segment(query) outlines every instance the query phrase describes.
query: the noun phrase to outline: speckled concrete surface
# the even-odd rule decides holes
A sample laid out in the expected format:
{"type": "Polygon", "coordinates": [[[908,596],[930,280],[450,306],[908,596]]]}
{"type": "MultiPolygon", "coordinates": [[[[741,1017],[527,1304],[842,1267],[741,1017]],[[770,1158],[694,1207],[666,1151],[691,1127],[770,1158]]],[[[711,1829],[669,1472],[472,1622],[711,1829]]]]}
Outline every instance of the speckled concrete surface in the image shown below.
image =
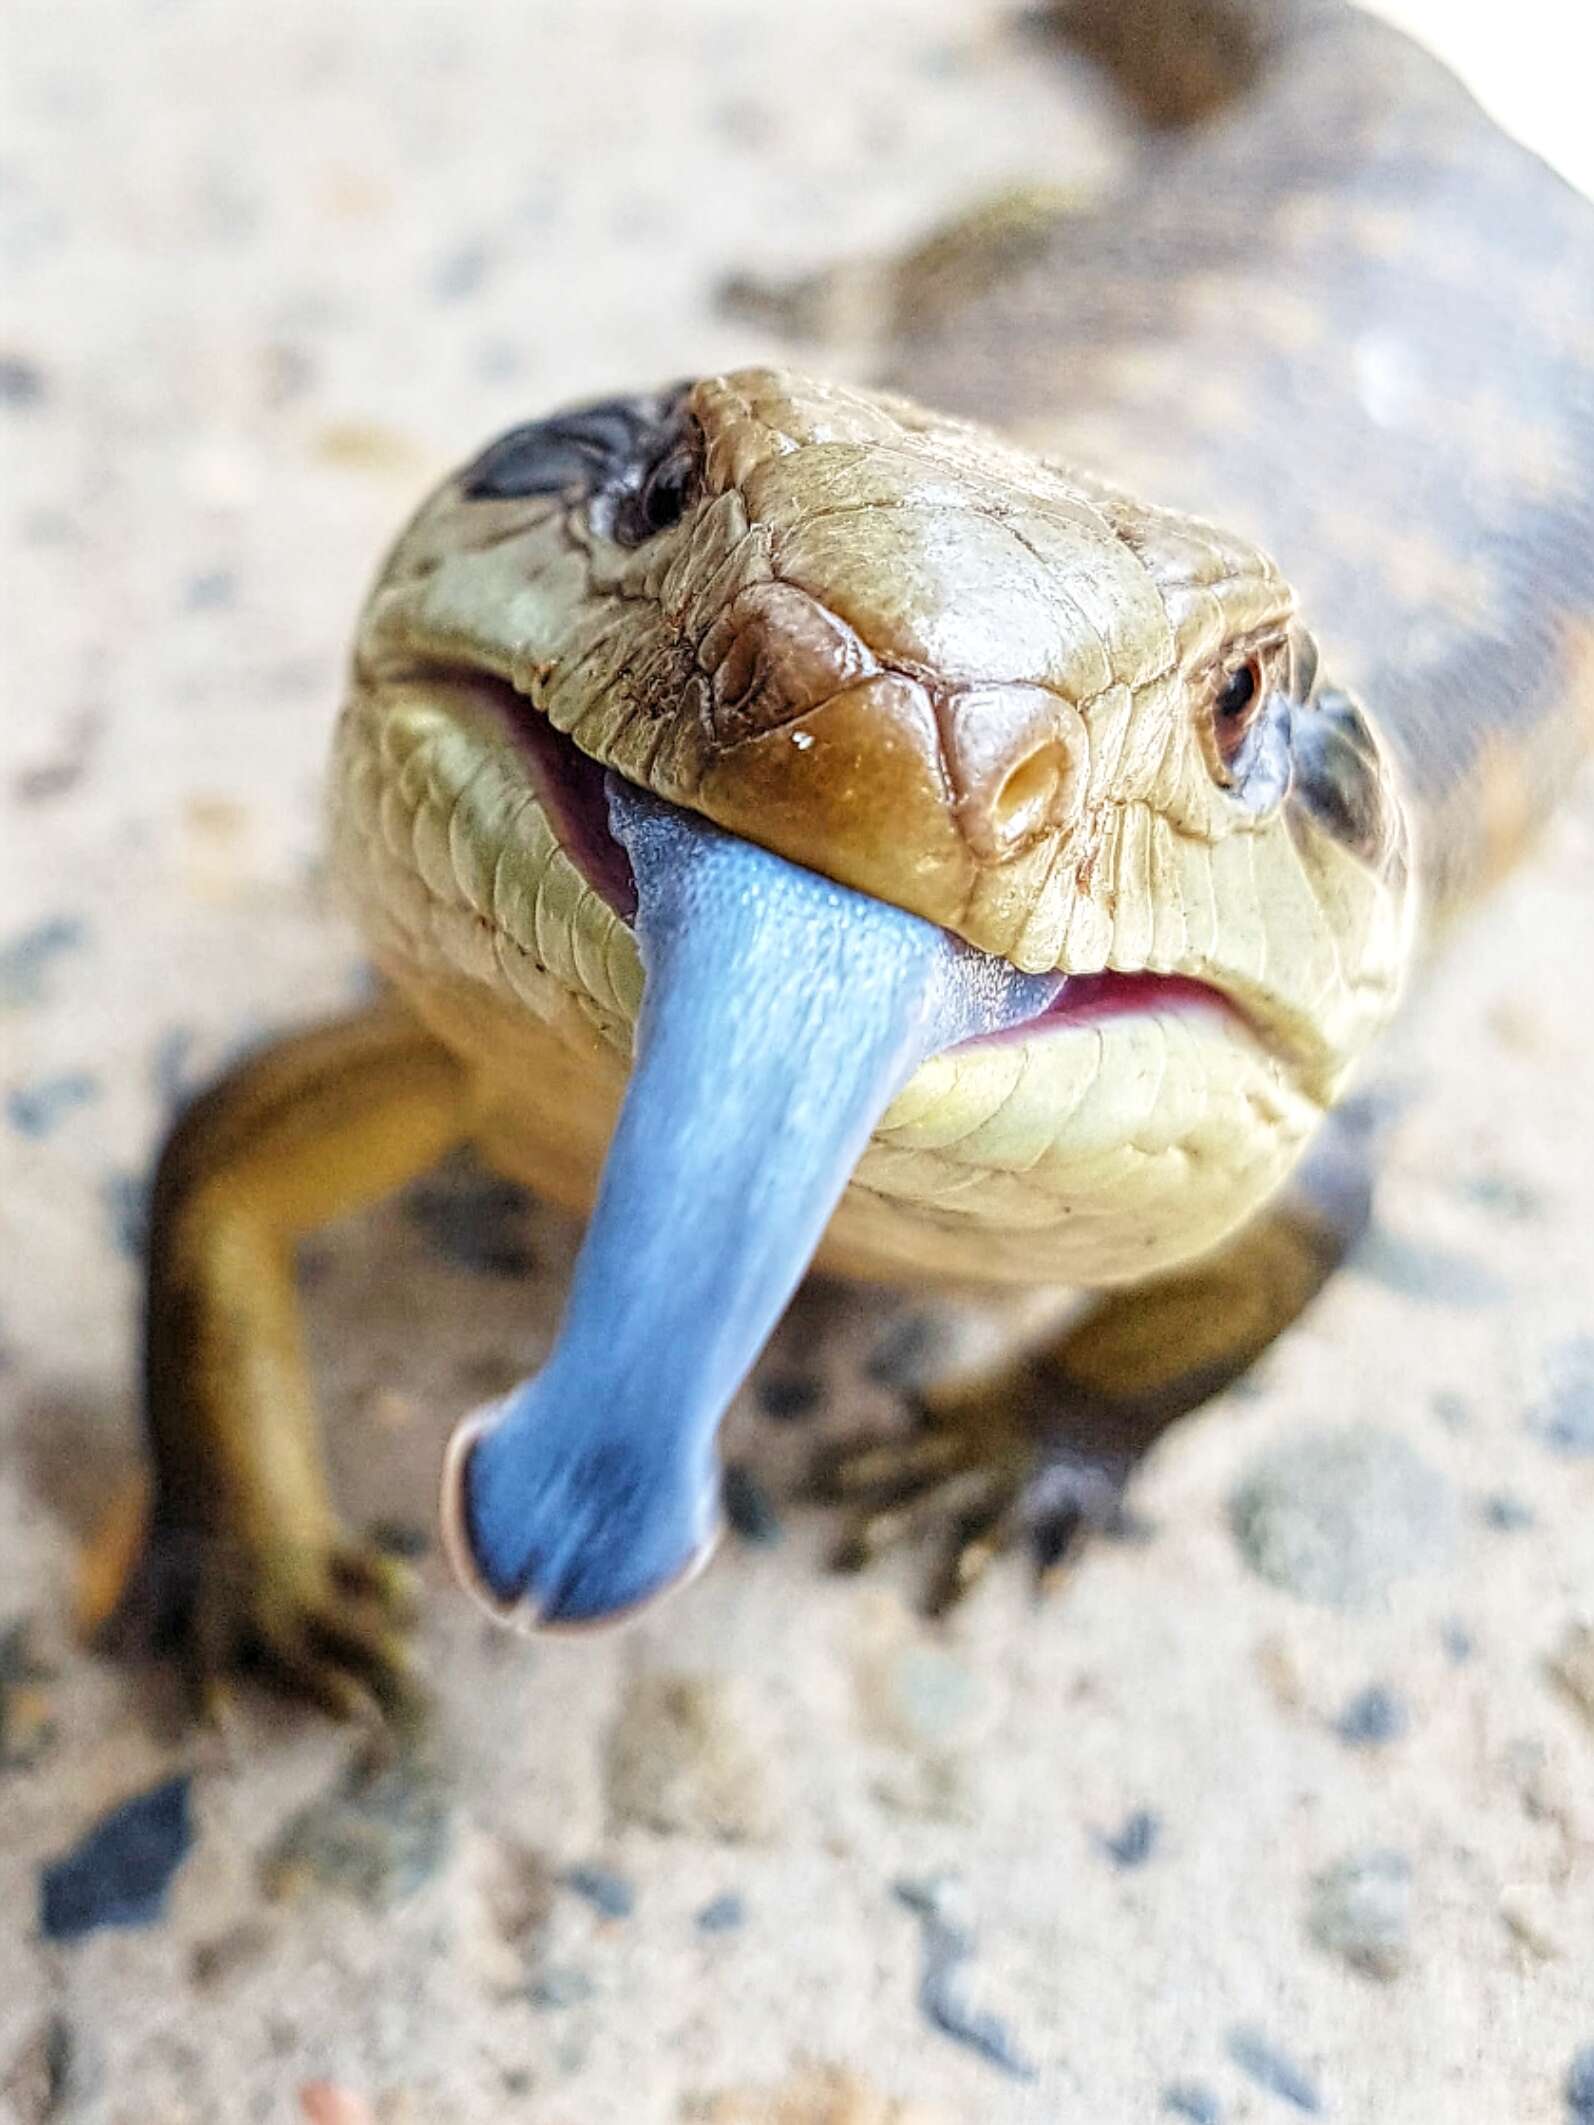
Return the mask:
{"type": "MultiPolygon", "coordinates": [[[[496,429],[564,395],[760,355],[768,343],[715,310],[717,280],[891,242],[1004,174],[1105,179],[1122,149],[1109,110],[974,0],[756,10],[721,0],[545,7],[21,0],[8,11],[1,181],[4,597],[0,1403],[0,2118],[140,2125],[270,2120],[778,2125],[1321,2117],[1362,2125],[1570,2125],[1594,2110],[1594,1081],[1588,794],[1435,983],[1387,1067],[1407,1098],[1375,1241],[1259,1379],[1167,1442],[1139,1488],[1151,1540],[1094,1554],[1061,1600],[1036,1613],[1017,1574],[1001,1574],[945,1632],[915,1620],[907,1572],[847,1583],[820,1576],[824,1529],[790,1494],[814,1434],[884,1412],[868,1363],[902,1313],[814,1302],[789,1323],[738,1417],[736,1441],[776,1519],[632,1636],[528,1651],[482,1624],[429,1559],[424,1651],[445,1703],[432,1754],[363,1776],[348,1738],[252,1697],[223,1743],[174,1733],[158,1685],[85,1655],[69,1624],[74,1557],[137,1451],[130,1389],[139,1189],[163,1116],[240,1042],[344,1000],[360,969],[319,879],[315,790],[346,630],[376,550],[431,475],[496,429]],[[140,1927],[41,1939],[43,1873],[116,1803],[156,1791],[147,1821],[181,1863],[140,1927]]],[[[461,1171],[308,1250],[308,1301],[343,1495],[353,1516],[427,1530],[446,1420],[534,1360],[558,1304],[573,1228],[461,1171]]],[[[1571,65],[1526,36],[1489,44],[1489,11],[1404,2],[1454,35],[1518,124],[1571,118],[1571,65]]]]}

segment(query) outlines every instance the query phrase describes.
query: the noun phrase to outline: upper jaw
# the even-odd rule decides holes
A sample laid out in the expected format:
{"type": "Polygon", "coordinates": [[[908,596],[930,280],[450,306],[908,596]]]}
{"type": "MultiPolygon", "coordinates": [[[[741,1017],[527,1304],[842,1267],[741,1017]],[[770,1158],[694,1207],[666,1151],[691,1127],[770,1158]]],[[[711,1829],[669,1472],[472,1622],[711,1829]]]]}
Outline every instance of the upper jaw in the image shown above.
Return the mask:
{"type": "MultiPolygon", "coordinates": [[[[637,896],[629,858],[610,825],[607,785],[613,772],[551,727],[529,704],[517,703],[511,717],[533,790],[568,859],[596,894],[630,927],[636,918],[637,896]]],[[[1181,1012],[1201,1009],[1223,1013],[1239,1035],[1275,1051],[1283,1045],[1267,1019],[1221,984],[1178,969],[1139,967],[1082,972],[1070,976],[1061,992],[1029,1022],[979,1039],[1003,1041],[1037,1034],[1054,1036],[1127,1011],[1181,1012]]]]}

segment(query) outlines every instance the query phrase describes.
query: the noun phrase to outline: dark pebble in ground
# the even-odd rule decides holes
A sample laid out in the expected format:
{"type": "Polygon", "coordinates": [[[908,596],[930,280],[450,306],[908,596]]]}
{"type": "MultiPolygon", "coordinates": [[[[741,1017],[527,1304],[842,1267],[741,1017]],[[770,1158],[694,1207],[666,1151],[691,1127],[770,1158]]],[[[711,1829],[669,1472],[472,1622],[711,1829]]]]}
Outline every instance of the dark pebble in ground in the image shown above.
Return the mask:
{"type": "Polygon", "coordinates": [[[1299,1431],[1272,1445],[1257,1461],[1230,1499],[1230,1525],[1246,1561],[1262,1578],[1311,1602],[1351,1610],[1373,1604],[1399,1579],[1445,1558],[1454,1541],[1456,1518],[1453,1488],[1398,1434],[1369,1424],[1299,1431]]]}
{"type": "Polygon", "coordinates": [[[1508,1174],[1487,1172],[1472,1176],[1462,1182],[1460,1192],[1478,1207],[1494,1212],[1513,1221],[1528,1221],[1543,1215],[1543,1198],[1530,1185],[1508,1174]]]}
{"type": "Polygon", "coordinates": [[[33,1767],[47,1754],[58,1735],[47,1687],[54,1679],[54,1671],[38,1661],[31,1650],[31,1625],[24,1619],[0,1628],[0,1772],[33,1767]]]}
{"type": "Polygon", "coordinates": [[[431,285],[434,298],[442,302],[459,301],[476,294],[486,281],[492,264],[492,252],[481,241],[471,241],[458,246],[438,260],[432,271],[431,285]]]}
{"type": "Polygon", "coordinates": [[[705,1934],[718,1934],[736,1930],[746,1922],[747,1908],[744,1900],[738,1893],[728,1892],[714,1898],[697,1912],[695,1922],[697,1929],[705,1934]]]}
{"type": "Polygon", "coordinates": [[[1482,1516],[1486,1525],[1497,1532],[1519,1532],[1535,1526],[1535,1516],[1531,1508],[1522,1501],[1507,1493],[1495,1493],[1483,1500],[1482,1516]]]}
{"type": "Polygon", "coordinates": [[[1399,1852],[1377,1850],[1349,1855],[1313,1877],[1307,1911],[1307,1931],[1316,1945],[1365,1975],[1387,1982],[1400,1974],[1409,1960],[1413,1871],[1407,1858],[1399,1852]]]}
{"type": "Polygon", "coordinates": [[[1463,1665],[1471,1660],[1476,1650],[1476,1645],[1471,1631],[1457,1618],[1444,1619],[1440,1627],[1440,1641],[1447,1658],[1455,1665],[1463,1665]]]}
{"type": "Polygon", "coordinates": [[[189,611],[198,611],[224,609],[234,603],[238,588],[238,577],[232,569],[219,568],[192,574],[184,584],[183,603],[189,611]]]}
{"type": "Polygon", "coordinates": [[[74,1110],[93,1101],[98,1096],[99,1082],[87,1072],[68,1072],[14,1089],[7,1095],[6,1112],[12,1127],[21,1135],[34,1139],[46,1137],[74,1110]]]}
{"type": "Polygon", "coordinates": [[[1565,2086],[1569,2125],[1594,2125],[1594,2042],[1575,2054],[1568,2071],[1565,2086]]]}
{"type": "Polygon", "coordinates": [[[1165,2114],[1187,2120],[1189,2125],[1221,2125],[1221,2106],[1213,2093],[1199,2084],[1179,2082],[1171,2084],[1163,2090],[1162,2107],[1165,2114]]]}
{"type": "Polygon", "coordinates": [[[436,1255],[451,1266],[476,1274],[510,1278],[525,1277],[536,1265],[525,1231],[529,1198],[517,1185],[460,1161],[437,1177],[414,1185],[403,1195],[404,1208],[436,1255]]]}
{"type": "Polygon", "coordinates": [[[1404,1297],[1423,1302],[1466,1309],[1505,1302],[1510,1288],[1483,1260],[1436,1243],[1413,1241],[1375,1227],[1358,1247],[1353,1260],[1357,1271],[1404,1297]]]}
{"type": "Polygon", "coordinates": [[[895,1889],[896,1897],[919,1915],[922,1931],[922,1960],[918,1999],[921,2010],[931,2025],[1016,2080],[1033,2080],[1037,2069],[1020,2048],[1005,2022],[990,2009],[977,2005],[969,1996],[968,1979],[975,1946],[970,1928],[952,1914],[961,1912],[962,1898],[958,1885],[951,1877],[937,1877],[925,1883],[899,1882],[895,1889]]]}
{"type": "Polygon", "coordinates": [[[1335,1721],[1335,1732],[1349,1747],[1382,1747],[1401,1738],[1409,1731],[1410,1719],[1406,1703],[1396,1692],[1381,1684],[1367,1687],[1348,1700],[1335,1721]]]}
{"type": "Polygon", "coordinates": [[[266,1926],[256,1919],[246,1919],[227,1931],[196,1943],[189,1959],[189,1975],[196,1988],[204,1990],[220,1985],[258,1963],[269,1947],[271,1936],[266,1926]]]}
{"type": "Polygon", "coordinates": [[[584,1971],[570,1964],[549,1967],[535,1979],[529,1989],[528,1997],[533,2005],[545,2009],[563,2009],[584,2003],[593,1996],[595,1988],[592,1980],[584,1971]]]}
{"type": "Polygon", "coordinates": [[[1160,1832],[1160,1819],[1150,1811],[1142,1809],[1131,1812],[1116,1832],[1109,1834],[1098,1834],[1096,1840],[1101,1850],[1121,1869],[1133,1869],[1145,1864],[1154,1851],[1160,1832]]]}
{"type": "Polygon", "coordinates": [[[636,1896],[634,1885],[625,1877],[614,1871],[595,1865],[577,1865],[565,1871],[561,1878],[564,1885],[580,1896],[604,1917],[617,1920],[629,1918],[635,1909],[636,1896]]]}
{"type": "Polygon", "coordinates": [[[727,1523],[740,1538],[756,1545],[771,1545],[779,1539],[781,1532],[779,1517],[765,1488],[744,1464],[733,1462],[725,1466],[722,1483],[722,1505],[727,1523]]]}
{"type": "Polygon", "coordinates": [[[101,1194],[108,1219],[112,1244],[123,1258],[134,1261],[142,1260],[147,1241],[150,1182],[147,1175],[120,1171],[107,1174],[101,1184],[101,1194]]]}
{"type": "Polygon", "coordinates": [[[102,1818],[71,1852],[45,1867],[41,1875],[40,1928],[46,1940],[66,1942],[103,1927],[128,1927],[152,1924],[163,1915],[170,1882],[193,1842],[187,1776],[171,1779],[119,1805],[102,1818]]]}
{"type": "Polygon", "coordinates": [[[815,1378],[804,1376],[779,1376],[756,1382],[756,1394],[762,1414],[777,1422],[798,1422],[815,1414],[822,1405],[824,1394],[822,1383],[815,1378]]]}
{"type": "Polygon", "coordinates": [[[1594,1338],[1578,1338],[1554,1354],[1548,1399],[1530,1415],[1530,1426],[1542,1443],[1558,1454],[1575,1457],[1594,1456],[1594,1338]]]}
{"type": "Polygon", "coordinates": [[[274,1896],[293,1895],[309,1879],[353,1897],[374,1909],[385,1909],[420,1888],[440,1867],[452,1844],[453,1809],[438,1765],[422,1753],[407,1751],[382,1762],[357,1762],[328,1793],[296,1812],[273,1843],[262,1864],[263,1886],[274,1896]]]}
{"type": "Polygon", "coordinates": [[[0,945],[0,1005],[22,1005],[42,1002],[48,994],[47,970],[63,955],[82,948],[89,937],[85,922],[74,916],[56,916],[45,920],[0,945]]]}
{"type": "Polygon", "coordinates": [[[1315,2085],[1303,2070],[1253,2028],[1243,2027],[1231,2031],[1227,2040],[1227,2050],[1235,2065],[1258,2086],[1306,2114],[1319,2114],[1321,2102],[1315,2085]]]}
{"type": "Polygon", "coordinates": [[[0,357],[0,404],[21,407],[36,405],[44,399],[46,392],[44,373],[38,365],[22,357],[7,355],[0,357]]]}

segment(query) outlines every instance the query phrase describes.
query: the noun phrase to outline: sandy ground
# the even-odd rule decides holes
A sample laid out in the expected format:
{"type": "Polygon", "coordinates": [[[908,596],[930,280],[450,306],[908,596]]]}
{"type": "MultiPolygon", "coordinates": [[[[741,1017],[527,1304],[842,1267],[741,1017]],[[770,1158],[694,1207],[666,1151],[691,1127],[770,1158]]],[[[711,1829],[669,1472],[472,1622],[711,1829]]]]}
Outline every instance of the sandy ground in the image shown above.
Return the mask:
{"type": "MultiPolygon", "coordinates": [[[[140,1188],[165,1115],[243,1041],[343,1002],[361,974],[318,872],[317,779],[349,621],[376,552],[429,477],[499,428],[561,397],[767,354],[713,299],[730,268],[789,269],[899,238],[1004,175],[1104,176],[1121,150],[1109,112],[973,0],[755,10],[728,0],[561,7],[16,0],[4,24],[4,623],[0,1408],[0,2118],[147,2125],[311,2118],[392,2125],[957,2121],[1330,2118],[1346,2125],[1566,2125],[1593,2112],[1594,1852],[1594,1518],[1594,1104],[1587,794],[1435,984],[1389,1068],[1407,1100],[1374,1242],[1258,1380],[1168,1441],[1140,1486],[1150,1541],[1095,1553],[1062,1600],[1037,1613],[1017,1572],[999,1574],[945,1632],[917,1621],[906,1572],[859,1583],[821,1576],[824,1529],[789,1493],[814,1432],[883,1413],[869,1365],[912,1318],[851,1307],[818,1351],[813,1314],[788,1328],[738,1417],[737,1445],[778,1516],[661,1616],[624,1638],[527,1651],[482,1624],[428,1556],[424,1652],[445,1700],[435,1752],[362,1784],[350,1738],[251,1696],[223,1745],[175,1731],[159,1688],[76,1647],[69,1594],[80,1540],[137,1455],[130,1371],[140,1188]],[[179,1868],[148,1924],[44,1939],[40,1874],[116,1803],[146,1794],[179,1868]]],[[[571,1228],[459,1172],[310,1249],[307,1305],[350,1514],[426,1533],[445,1420],[536,1360],[569,1265],[571,1228]]],[[[1449,33],[1501,110],[1589,171],[1576,68],[1545,44],[1557,11],[1406,7],[1449,33]]]]}

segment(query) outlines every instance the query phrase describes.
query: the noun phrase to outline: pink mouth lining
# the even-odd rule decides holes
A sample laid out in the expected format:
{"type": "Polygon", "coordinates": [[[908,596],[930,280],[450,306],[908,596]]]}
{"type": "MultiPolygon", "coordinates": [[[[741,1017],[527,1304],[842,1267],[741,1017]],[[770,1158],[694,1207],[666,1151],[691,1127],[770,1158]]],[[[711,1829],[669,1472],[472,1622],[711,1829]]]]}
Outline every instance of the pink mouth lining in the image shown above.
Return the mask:
{"type": "Polygon", "coordinates": [[[595,892],[628,923],[634,918],[639,903],[629,855],[611,832],[605,788],[606,769],[579,748],[543,716],[518,703],[513,728],[527,756],[533,787],[562,847],[595,892]]]}
{"type": "Polygon", "coordinates": [[[1240,1021],[1243,1015],[1229,998],[1209,984],[1184,976],[1105,970],[1099,973],[1070,975],[1051,1004],[1035,1018],[964,1043],[969,1047],[993,1045],[1136,1013],[1215,1012],[1240,1021]]]}
{"type": "MultiPolygon", "coordinates": [[[[535,792],[565,852],[595,892],[629,924],[639,904],[630,859],[610,828],[605,782],[607,770],[516,695],[511,715],[514,732],[526,755],[535,792]]],[[[1217,988],[1190,977],[1106,970],[1098,973],[1069,976],[1050,1006],[1036,1017],[960,1044],[969,1047],[1010,1043],[1050,1030],[1062,1030],[1132,1013],[1202,1010],[1241,1017],[1235,1004],[1217,988]]]]}

